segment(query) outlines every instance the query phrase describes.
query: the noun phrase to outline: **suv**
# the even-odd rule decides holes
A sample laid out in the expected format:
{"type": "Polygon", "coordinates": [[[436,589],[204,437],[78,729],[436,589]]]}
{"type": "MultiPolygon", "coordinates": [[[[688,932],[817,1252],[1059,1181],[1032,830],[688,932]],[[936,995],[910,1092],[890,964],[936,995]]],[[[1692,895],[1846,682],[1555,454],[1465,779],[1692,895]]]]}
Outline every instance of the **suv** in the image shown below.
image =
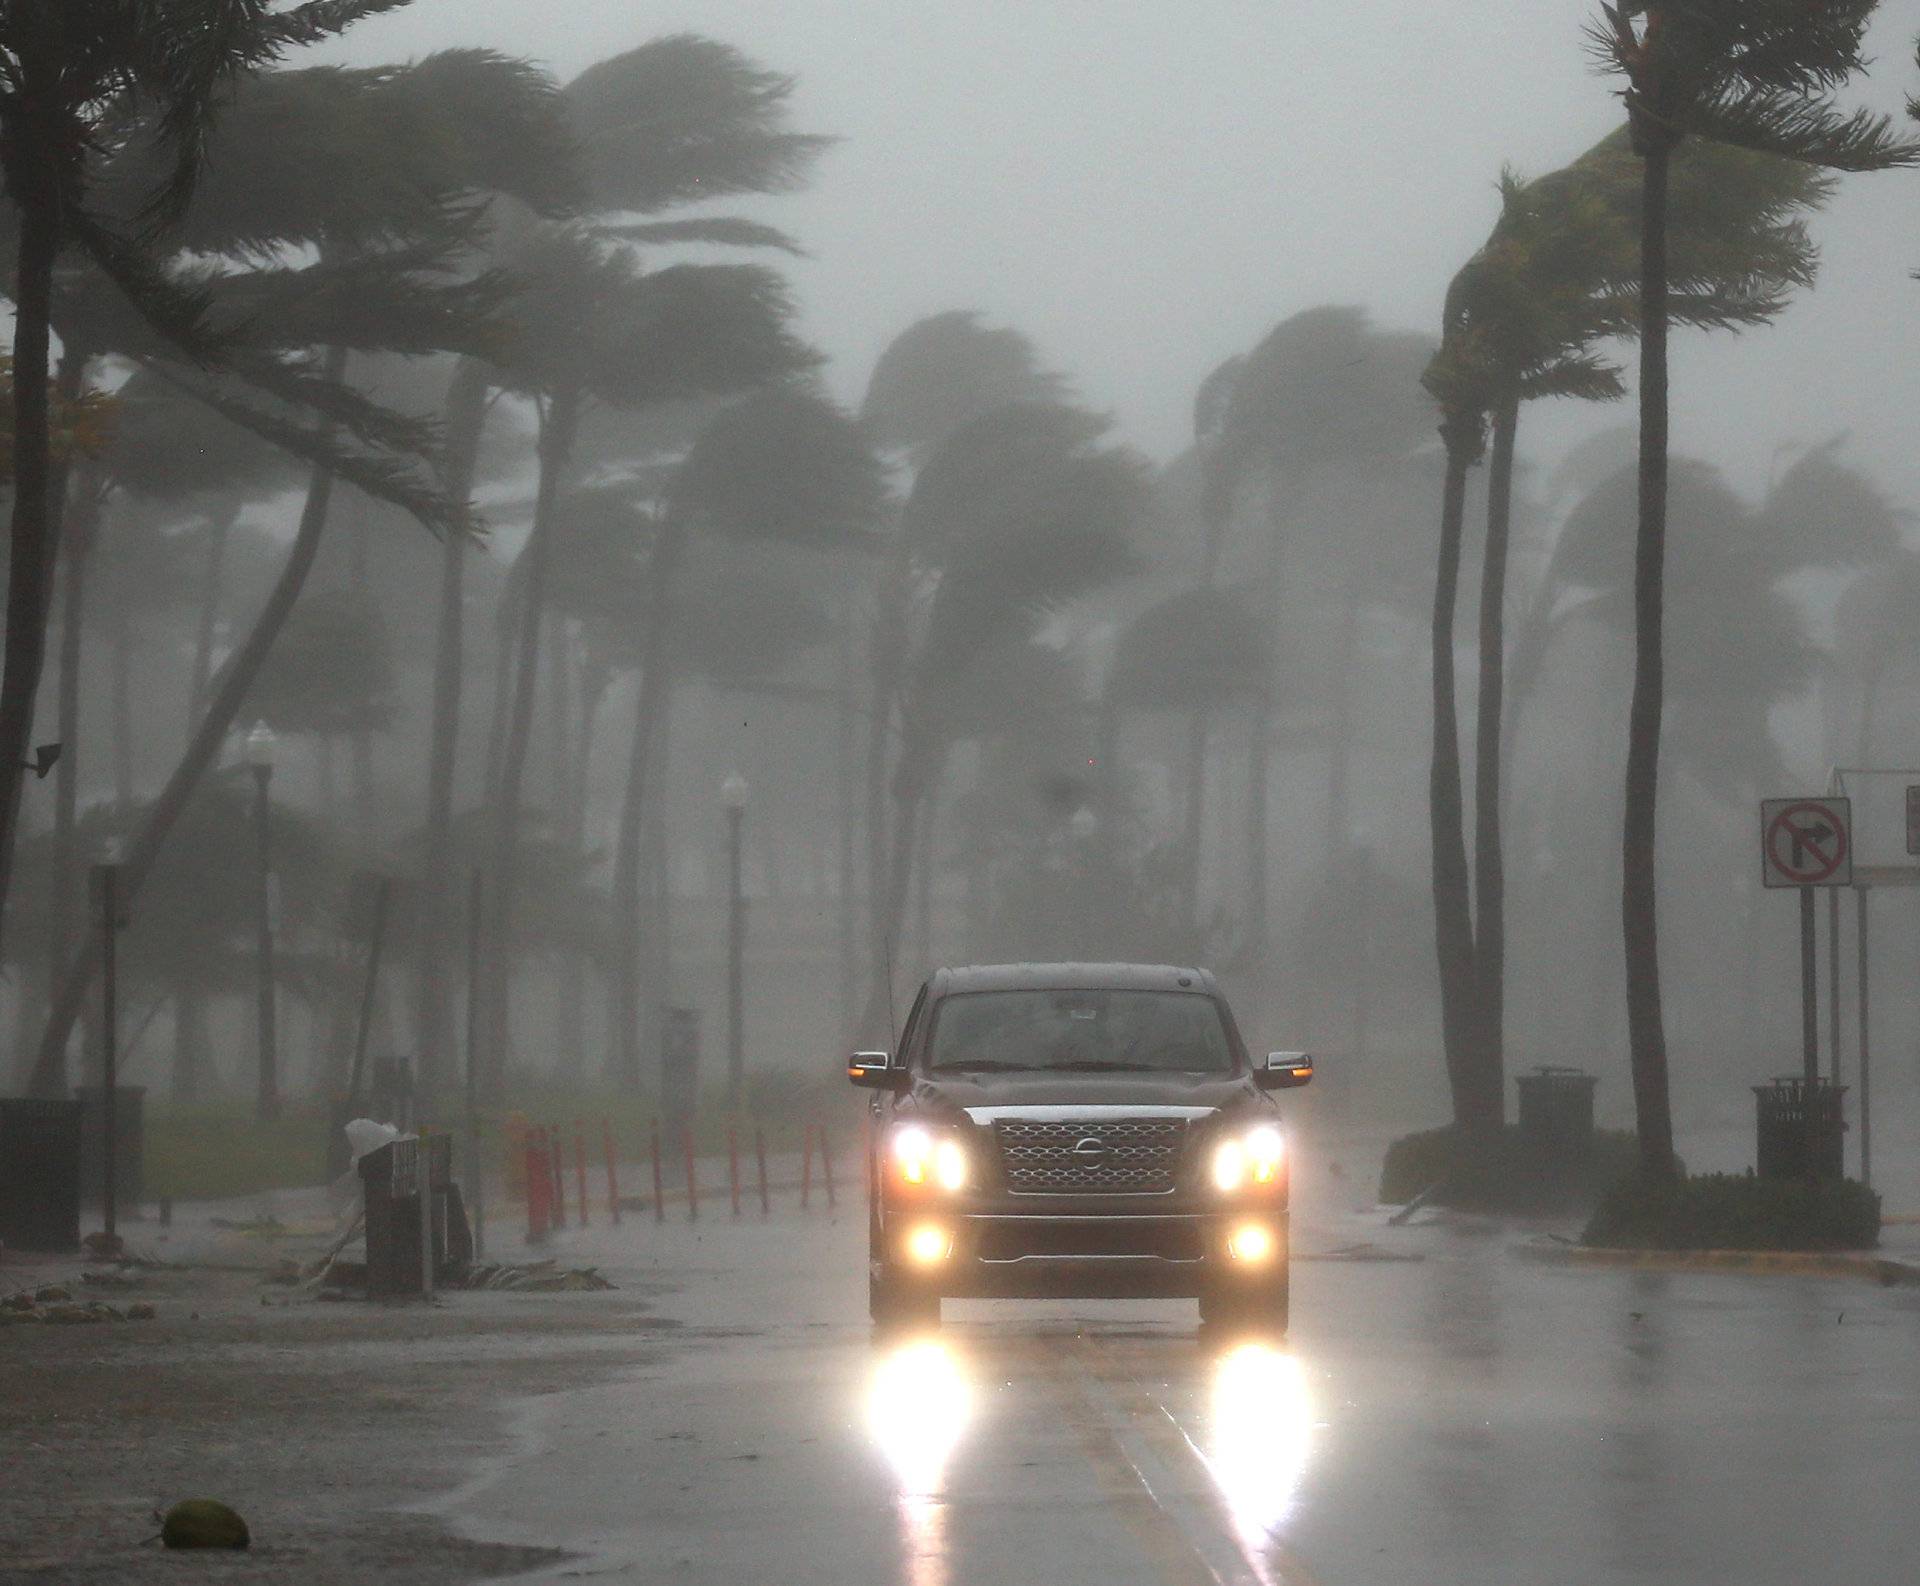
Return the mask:
{"type": "Polygon", "coordinates": [[[874,1092],[868,1152],[870,1313],[879,1324],[937,1324],[942,1297],[1196,1297],[1203,1322],[1241,1321],[1284,1330],[1288,1307],[1288,1149],[1273,1091],[1308,1084],[1314,1068],[1305,1053],[1278,1053],[1254,1064],[1212,976],[1204,970],[1132,965],[1026,965],[940,969],[920,989],[894,1053],[855,1053],[848,1078],[874,1092]]]}

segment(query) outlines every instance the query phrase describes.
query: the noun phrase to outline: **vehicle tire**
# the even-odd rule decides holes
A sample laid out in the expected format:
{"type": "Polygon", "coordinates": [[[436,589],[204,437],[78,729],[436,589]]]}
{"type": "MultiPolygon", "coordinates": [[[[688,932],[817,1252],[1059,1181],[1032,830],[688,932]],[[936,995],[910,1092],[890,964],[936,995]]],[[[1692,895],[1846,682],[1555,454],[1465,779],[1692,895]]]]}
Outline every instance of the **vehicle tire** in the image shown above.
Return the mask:
{"type": "Polygon", "coordinates": [[[877,1272],[869,1271],[869,1317],[877,1328],[936,1328],[941,1321],[941,1296],[937,1293],[905,1279],[883,1267],[877,1272]]]}
{"type": "Polygon", "coordinates": [[[1290,1315],[1288,1274],[1284,1271],[1275,1278],[1253,1287],[1214,1285],[1203,1290],[1199,1298],[1200,1319],[1203,1327],[1233,1327],[1277,1334],[1287,1333],[1290,1315]]]}

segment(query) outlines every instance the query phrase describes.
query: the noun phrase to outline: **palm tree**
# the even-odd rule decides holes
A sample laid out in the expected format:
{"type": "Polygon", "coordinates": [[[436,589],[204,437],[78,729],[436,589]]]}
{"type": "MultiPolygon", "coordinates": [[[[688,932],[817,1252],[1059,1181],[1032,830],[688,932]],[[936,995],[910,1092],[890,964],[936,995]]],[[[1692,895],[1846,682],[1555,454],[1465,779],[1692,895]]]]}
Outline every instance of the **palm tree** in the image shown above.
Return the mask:
{"type": "MultiPolygon", "coordinates": [[[[875,363],[862,404],[861,419],[877,445],[915,472],[957,431],[984,414],[1014,403],[1060,403],[1067,399],[1066,382],[1041,365],[1032,343],[1016,329],[984,327],[976,313],[950,310],[915,322],[895,337],[875,363]]],[[[885,987],[890,979],[891,941],[882,930],[880,900],[890,852],[887,800],[898,713],[910,649],[917,574],[913,543],[896,529],[877,578],[867,666],[869,681],[864,804],[869,909],[870,987],[885,987]]],[[[850,862],[842,867],[842,908],[849,910],[856,890],[850,862]]]]}
{"type": "Polygon", "coordinates": [[[366,16],[398,9],[409,0],[313,0],[287,8],[268,0],[202,0],[185,7],[144,0],[20,0],[0,17],[0,168],[17,222],[12,396],[14,481],[4,667],[0,680],[0,911],[7,901],[21,790],[45,650],[58,503],[53,487],[51,345],[56,267],[63,249],[74,246],[130,291],[135,308],[189,336],[199,327],[198,305],[162,301],[144,247],[101,218],[91,191],[110,150],[129,136],[128,106],[150,107],[146,135],[166,156],[162,179],[140,198],[144,238],[188,206],[221,96],[236,79],[293,49],[336,36],[366,16]]]}
{"type": "Polygon", "coordinates": [[[671,479],[647,567],[648,605],[633,733],[614,864],[613,893],[616,949],[613,1066],[623,1083],[637,1079],[641,1021],[640,946],[640,852],[644,813],[661,776],[656,767],[672,689],[681,569],[696,536],[763,546],[777,544],[828,553],[870,549],[884,497],[882,474],[865,436],[832,402],[802,386],[774,386],[719,413],[705,429],[671,479]]]}
{"type": "Polygon", "coordinates": [[[1745,0],[1697,0],[1684,6],[1624,0],[1602,6],[1588,37],[1602,69],[1623,78],[1633,151],[1642,160],[1639,503],[1635,571],[1635,678],[1629,725],[1622,849],[1622,913],[1630,1052],[1641,1163],[1648,1175],[1668,1178],[1674,1171],[1667,1047],[1660,988],[1655,877],[1658,775],[1664,696],[1663,604],[1669,437],[1669,200],[1674,152],[1689,138],[1724,143],[1837,171],[1871,171],[1920,162],[1920,146],[1895,139],[1889,118],[1864,111],[1845,113],[1828,97],[1863,68],[1862,41],[1879,0],[1827,0],[1815,6],[1754,5],[1745,0]]]}
{"type": "Polygon", "coordinates": [[[1007,644],[1036,637],[1050,617],[1133,569],[1132,537],[1152,498],[1146,470],[1134,453],[1104,443],[1109,421],[1062,405],[1022,403],[991,410],[957,430],[922,467],[903,513],[902,532],[910,553],[911,584],[924,590],[924,613],[905,653],[899,700],[901,747],[892,778],[891,842],[875,908],[877,953],[884,966],[870,993],[862,1028],[877,1035],[884,1028],[891,999],[891,965],[910,884],[921,813],[935,792],[978,669],[1007,644]]]}
{"type": "MultiPolygon", "coordinates": [[[[1136,616],[1119,635],[1105,687],[1105,703],[1118,730],[1120,712],[1129,709],[1175,710],[1187,715],[1189,734],[1184,796],[1185,835],[1182,847],[1184,890],[1181,913],[1190,931],[1197,928],[1206,791],[1207,737],[1210,715],[1239,698],[1258,699],[1272,670],[1271,646],[1262,622],[1239,594],[1203,585],[1171,595],[1136,616]]],[[[1118,762],[1117,745],[1109,743],[1100,758],[1118,762]]],[[[1108,809],[1109,821],[1119,812],[1108,809]]]]}
{"type": "MultiPolygon", "coordinates": [[[[794,249],[788,239],[771,227],[730,216],[676,216],[672,212],[698,200],[789,190],[798,185],[829,140],[790,131],[786,123],[793,79],[762,70],[729,46],[682,33],[656,40],[591,67],[565,89],[560,109],[572,150],[548,161],[550,186],[572,207],[574,244],[587,248],[615,240],[662,246],[690,243],[794,249]]],[[[450,1015],[446,969],[451,899],[449,839],[462,691],[463,554],[450,543],[443,569],[428,798],[428,840],[424,882],[428,899],[419,965],[422,1059],[447,1047],[450,1015]]],[[[447,399],[447,441],[442,469],[450,490],[470,485],[493,389],[526,389],[501,371],[470,360],[457,369],[447,399]]],[[[516,230],[502,240],[519,255],[567,245],[516,230]]],[[[536,629],[509,650],[538,653],[538,605],[511,614],[536,629]]],[[[531,687],[503,671],[502,703],[531,687]]],[[[506,1037],[504,1002],[489,1015],[495,1040],[506,1037]]],[[[512,710],[496,721],[503,754],[512,710]]],[[[489,755],[489,780],[497,783],[502,767],[489,755]]],[[[501,893],[496,886],[493,907],[497,927],[501,893]]],[[[547,498],[551,504],[560,488],[557,474],[547,498]]]]}
{"type": "MultiPolygon", "coordinates": [[[[1326,532],[1311,562],[1290,563],[1314,537],[1315,491],[1332,480],[1384,475],[1405,466],[1426,439],[1431,419],[1414,383],[1433,346],[1423,335],[1376,330],[1358,308],[1321,306],[1286,319],[1237,364],[1215,374],[1201,404],[1210,511],[1226,521],[1243,501],[1261,517],[1251,564],[1259,598],[1278,621],[1291,570],[1298,585],[1312,565],[1334,568],[1337,636],[1327,650],[1327,788],[1323,850],[1330,858],[1346,849],[1353,744],[1355,651],[1362,607],[1383,597],[1383,569],[1406,542],[1393,517],[1342,523],[1339,537],[1326,532]],[[1382,531],[1370,544],[1357,543],[1366,528],[1382,531]]],[[[1267,872],[1265,820],[1274,702],[1270,676],[1255,702],[1252,805],[1257,816],[1249,860],[1253,888],[1247,951],[1256,961],[1266,950],[1267,872]]]]}
{"type": "MultiPolygon", "coordinates": [[[[300,222],[348,252],[294,267],[272,261],[228,275],[167,273],[117,254],[106,255],[117,286],[142,285],[153,305],[172,314],[164,328],[173,346],[125,326],[115,338],[124,350],[213,410],[311,462],[313,471],[294,540],[271,595],[209,694],[206,709],[130,851],[123,884],[130,903],[201,778],[217,758],[256,675],[300,596],[324,536],[336,476],[406,508],[435,529],[470,533],[465,503],[452,504],[416,479],[416,461],[434,445],[432,428],[388,413],[342,383],[348,351],[422,355],[491,352],[503,334],[493,316],[505,294],[504,280],[448,281],[441,270],[446,253],[470,232],[462,197],[472,190],[473,172],[459,163],[428,162],[418,173],[427,185],[401,184],[384,212],[370,209],[350,172],[312,170],[334,122],[324,119],[287,143],[288,181],[300,176],[319,211],[300,222]],[[269,347],[227,352],[224,361],[280,404],[265,408],[228,380],[200,372],[181,363],[183,351],[222,354],[194,318],[202,301],[228,304],[275,338],[269,347]],[[340,444],[339,428],[386,449],[373,453],[340,444]],[[306,403],[316,416],[304,424],[286,405],[306,403]]],[[[68,1035],[96,961],[98,943],[87,940],[62,977],[35,1068],[39,1087],[56,1085],[68,1035]]],[[[259,234],[228,222],[198,229],[191,205],[179,230],[205,249],[222,237],[231,256],[244,261],[263,249],[259,234]]],[[[302,96],[270,81],[261,92],[299,107],[302,96]]],[[[364,99],[386,89],[376,73],[359,86],[364,99]]],[[[218,209],[223,189],[209,181],[209,203],[218,209]]],[[[330,96],[321,97],[329,116],[340,110],[330,96]]]]}
{"type": "MultiPolygon", "coordinates": [[[[809,368],[815,356],[788,331],[792,309],[779,279],[759,266],[675,266],[644,274],[629,250],[578,229],[554,227],[532,236],[517,258],[527,286],[519,304],[525,332],[501,378],[537,400],[540,426],[539,491],[518,577],[518,623],[497,783],[490,791],[496,831],[487,932],[492,974],[486,1001],[489,1062],[497,1066],[507,1054],[510,1002],[505,968],[513,932],[515,842],[536,697],[541,626],[546,606],[546,569],[581,416],[590,401],[632,410],[747,389],[809,368]]],[[[654,571],[655,589],[671,586],[671,566],[654,571]]]]}
{"type": "MultiPolygon", "coordinates": [[[[1472,1073],[1472,1125],[1491,1128],[1504,1113],[1505,887],[1502,835],[1507,580],[1516,443],[1523,404],[1551,396],[1610,402],[1625,394],[1619,368],[1595,349],[1638,328],[1630,290],[1637,176],[1624,131],[1609,137],[1563,170],[1531,182],[1503,173],[1501,214],[1492,235],[1449,286],[1440,351],[1425,380],[1447,414],[1448,471],[1473,464],[1491,427],[1487,525],[1480,588],[1479,665],[1472,880],[1469,900],[1452,689],[1452,618],[1435,614],[1434,890],[1449,1073],[1472,1073]]],[[[1799,214],[1825,201],[1831,182],[1806,166],[1729,147],[1688,150],[1674,167],[1672,318],[1699,328],[1745,328],[1780,313],[1791,289],[1811,283],[1815,257],[1799,214]]],[[[1446,557],[1458,557],[1459,523],[1442,529],[1446,557]]],[[[1450,604],[1458,568],[1441,574],[1450,604]]],[[[1446,499],[1453,509],[1465,509],[1450,480],[1446,499]]]]}

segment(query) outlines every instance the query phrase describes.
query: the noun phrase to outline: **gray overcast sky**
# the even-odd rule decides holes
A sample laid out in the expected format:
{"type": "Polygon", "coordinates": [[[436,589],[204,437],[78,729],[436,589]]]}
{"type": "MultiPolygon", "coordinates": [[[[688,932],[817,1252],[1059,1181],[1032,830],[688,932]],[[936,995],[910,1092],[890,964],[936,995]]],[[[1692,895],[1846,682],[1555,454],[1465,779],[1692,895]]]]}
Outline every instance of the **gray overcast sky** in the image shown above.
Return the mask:
{"type": "MultiPolygon", "coordinates": [[[[1163,457],[1185,444],[1192,393],[1204,373],[1291,312],[1328,300],[1365,303],[1384,324],[1432,327],[1446,280],[1492,222],[1494,181],[1504,161],[1536,173],[1572,158],[1617,121],[1609,83],[1590,71],[1580,33],[1592,0],[768,0],[418,0],[407,11],[357,28],[341,53],[357,62],[401,58],[451,44],[484,44],[543,60],[562,75],[665,31],[704,31],[799,79],[797,124],[843,137],[805,196],[771,205],[813,251],[794,271],[811,336],[831,355],[834,388],[856,401],[877,350],[915,316],[966,306],[1022,328],[1140,445],[1163,457]]],[[[1751,488],[1778,439],[1817,439],[1846,428],[1904,501],[1920,506],[1920,449],[1910,439],[1920,407],[1920,281],[1919,172],[1855,180],[1816,228],[1826,251],[1822,285],[1776,328],[1740,338],[1685,338],[1677,366],[1676,445],[1722,463],[1751,488]]],[[[1889,0],[1874,41],[1878,64],[1862,95],[1892,110],[1920,81],[1913,59],[1920,0],[1889,0]]],[[[1530,435],[1544,457],[1599,423],[1630,419],[1626,409],[1542,411],[1530,435]]]]}

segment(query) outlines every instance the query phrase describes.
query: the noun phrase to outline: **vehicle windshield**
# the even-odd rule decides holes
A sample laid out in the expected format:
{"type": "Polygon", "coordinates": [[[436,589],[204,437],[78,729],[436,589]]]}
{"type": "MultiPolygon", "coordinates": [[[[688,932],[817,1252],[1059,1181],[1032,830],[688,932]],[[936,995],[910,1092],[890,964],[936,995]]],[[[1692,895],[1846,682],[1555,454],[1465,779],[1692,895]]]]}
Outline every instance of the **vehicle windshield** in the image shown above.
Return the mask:
{"type": "Polygon", "coordinates": [[[1222,1015],[1214,1000],[1204,994],[1160,991],[1059,989],[957,993],[939,1002],[928,1048],[928,1066],[935,1071],[1230,1072],[1234,1062],[1222,1015]]]}

